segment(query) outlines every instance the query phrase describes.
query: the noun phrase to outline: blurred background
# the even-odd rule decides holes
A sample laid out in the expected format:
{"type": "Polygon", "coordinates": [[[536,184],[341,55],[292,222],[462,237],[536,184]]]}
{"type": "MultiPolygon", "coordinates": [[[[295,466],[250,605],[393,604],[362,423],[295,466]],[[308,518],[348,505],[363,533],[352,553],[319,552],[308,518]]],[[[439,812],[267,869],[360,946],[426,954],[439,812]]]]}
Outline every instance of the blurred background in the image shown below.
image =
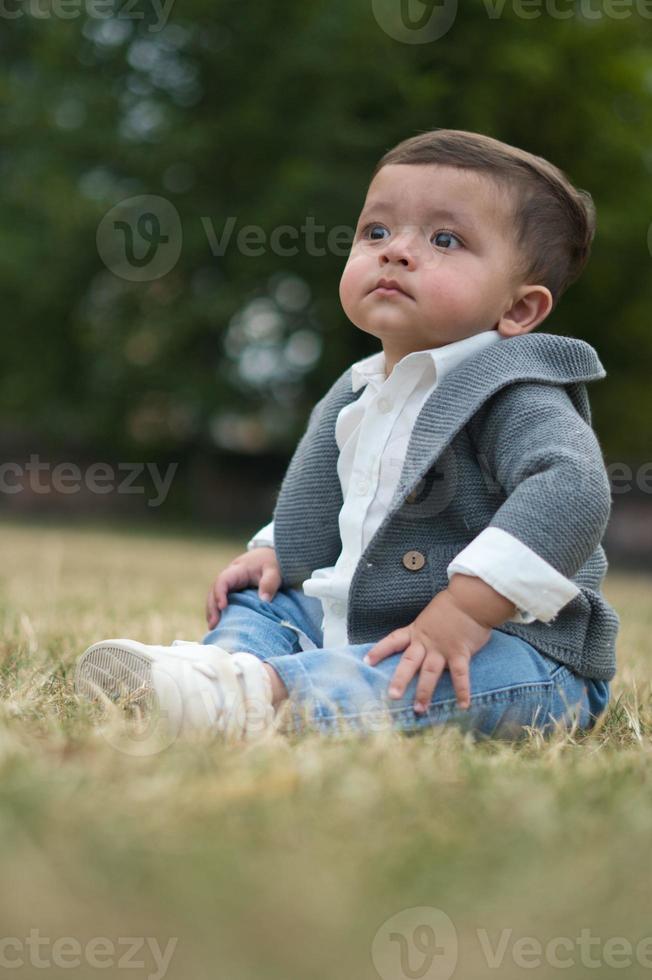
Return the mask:
{"type": "Polygon", "coordinates": [[[596,347],[608,377],[589,388],[595,423],[612,479],[614,509],[606,548],[611,561],[649,566],[652,546],[651,364],[652,20],[644,3],[481,2],[475,4],[282,0],[273,4],[212,0],[137,0],[5,0],[0,17],[1,176],[0,271],[4,322],[0,360],[0,517],[9,520],[132,521],[249,535],[270,520],[278,486],[313,404],[351,362],[376,351],[379,343],[350,324],[340,307],[337,287],[371,170],[380,156],[399,140],[436,126],[477,130],[549,158],[595,198],[599,223],[591,262],[542,329],[583,338],[596,347]]]}

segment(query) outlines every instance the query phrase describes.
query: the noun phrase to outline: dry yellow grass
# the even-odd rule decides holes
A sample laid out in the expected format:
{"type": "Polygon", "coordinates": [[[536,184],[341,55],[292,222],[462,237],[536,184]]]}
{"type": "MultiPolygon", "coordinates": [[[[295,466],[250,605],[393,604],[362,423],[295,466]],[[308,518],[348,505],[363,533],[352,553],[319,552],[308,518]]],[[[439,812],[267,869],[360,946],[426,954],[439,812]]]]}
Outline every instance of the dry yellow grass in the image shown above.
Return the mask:
{"type": "Polygon", "coordinates": [[[71,682],[75,659],[90,642],[108,635],[125,635],[156,643],[204,635],[203,601],[210,579],[245,543],[90,528],[0,525],[5,560],[0,578],[1,633],[0,764],[0,941],[0,959],[24,961],[16,976],[43,976],[28,938],[38,929],[41,960],[51,957],[47,977],[121,975],[127,936],[145,940],[128,975],[255,980],[369,979],[523,976],[558,976],[555,956],[572,964],[566,976],[604,976],[614,968],[630,977],[651,975],[652,945],[639,945],[652,931],[649,915],[652,814],[649,637],[652,624],[650,577],[610,573],[605,591],[623,619],[611,707],[598,731],[580,739],[561,734],[544,743],[535,733],[522,744],[472,743],[454,729],[431,730],[414,739],[386,732],[368,738],[276,737],[263,745],[228,747],[208,738],[177,740],[163,751],[140,757],[120,749],[110,730],[101,730],[93,707],[76,702],[71,682]],[[168,963],[157,968],[153,940],[164,950],[169,939],[177,939],[168,963]],[[105,971],[98,967],[89,941],[105,937],[105,971]],[[73,969],[74,945],[54,948],[55,939],[71,938],[82,951],[73,969]],[[497,946],[501,965],[492,967],[488,952],[497,946]],[[446,971],[456,939],[455,973],[446,971]]]}

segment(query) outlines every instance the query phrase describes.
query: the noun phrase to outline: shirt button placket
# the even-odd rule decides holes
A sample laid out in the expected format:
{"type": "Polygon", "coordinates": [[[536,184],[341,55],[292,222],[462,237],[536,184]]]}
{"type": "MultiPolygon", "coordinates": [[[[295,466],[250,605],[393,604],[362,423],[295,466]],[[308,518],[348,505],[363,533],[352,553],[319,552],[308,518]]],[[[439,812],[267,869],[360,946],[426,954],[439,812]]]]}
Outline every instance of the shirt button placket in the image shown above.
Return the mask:
{"type": "Polygon", "coordinates": [[[378,411],[383,414],[390,412],[393,406],[391,400],[384,396],[378,399],[377,406],[378,411]]]}

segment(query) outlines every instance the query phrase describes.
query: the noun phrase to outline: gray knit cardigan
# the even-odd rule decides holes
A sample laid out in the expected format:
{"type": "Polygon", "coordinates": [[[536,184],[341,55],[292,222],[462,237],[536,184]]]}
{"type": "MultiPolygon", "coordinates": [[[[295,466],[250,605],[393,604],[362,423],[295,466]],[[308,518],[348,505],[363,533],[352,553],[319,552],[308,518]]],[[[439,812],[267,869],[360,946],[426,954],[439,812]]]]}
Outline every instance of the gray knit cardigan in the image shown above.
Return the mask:
{"type": "MultiPolygon", "coordinates": [[[[602,378],[606,373],[594,349],[582,340],[543,333],[531,333],[507,339],[476,352],[447,374],[426,399],[411,432],[402,472],[389,509],[359,560],[350,585],[347,619],[349,643],[374,643],[393,630],[411,623],[437,593],[448,586],[447,564],[487,526],[500,527],[517,538],[581,589],[551,622],[505,623],[498,629],[518,636],[586,678],[610,680],[616,671],[615,643],[620,619],[599,590],[608,565],[601,543],[610,514],[611,490],[600,446],[593,430],[586,382],[602,378]],[[416,561],[404,561],[407,552],[418,553],[416,561]]],[[[338,518],[343,500],[337,469],[336,421],[341,408],[361,395],[352,391],[350,366],[315,406],[278,491],[274,513],[274,540],[284,588],[299,588],[316,568],[335,565],[341,551],[338,518]]]]}

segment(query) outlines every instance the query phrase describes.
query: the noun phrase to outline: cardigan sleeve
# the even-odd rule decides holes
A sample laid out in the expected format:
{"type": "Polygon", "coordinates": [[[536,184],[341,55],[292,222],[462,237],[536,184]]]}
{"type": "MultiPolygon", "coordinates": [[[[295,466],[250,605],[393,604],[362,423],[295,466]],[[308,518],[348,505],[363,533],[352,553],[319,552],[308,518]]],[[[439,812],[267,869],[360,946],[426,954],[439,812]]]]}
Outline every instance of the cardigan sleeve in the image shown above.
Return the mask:
{"type": "Polygon", "coordinates": [[[491,398],[472,420],[472,435],[483,468],[491,474],[504,498],[487,526],[501,529],[514,537],[566,578],[574,577],[600,544],[609,519],[611,504],[611,489],[599,442],[594,431],[581,415],[564,386],[535,382],[520,382],[507,386],[491,398]]]}

